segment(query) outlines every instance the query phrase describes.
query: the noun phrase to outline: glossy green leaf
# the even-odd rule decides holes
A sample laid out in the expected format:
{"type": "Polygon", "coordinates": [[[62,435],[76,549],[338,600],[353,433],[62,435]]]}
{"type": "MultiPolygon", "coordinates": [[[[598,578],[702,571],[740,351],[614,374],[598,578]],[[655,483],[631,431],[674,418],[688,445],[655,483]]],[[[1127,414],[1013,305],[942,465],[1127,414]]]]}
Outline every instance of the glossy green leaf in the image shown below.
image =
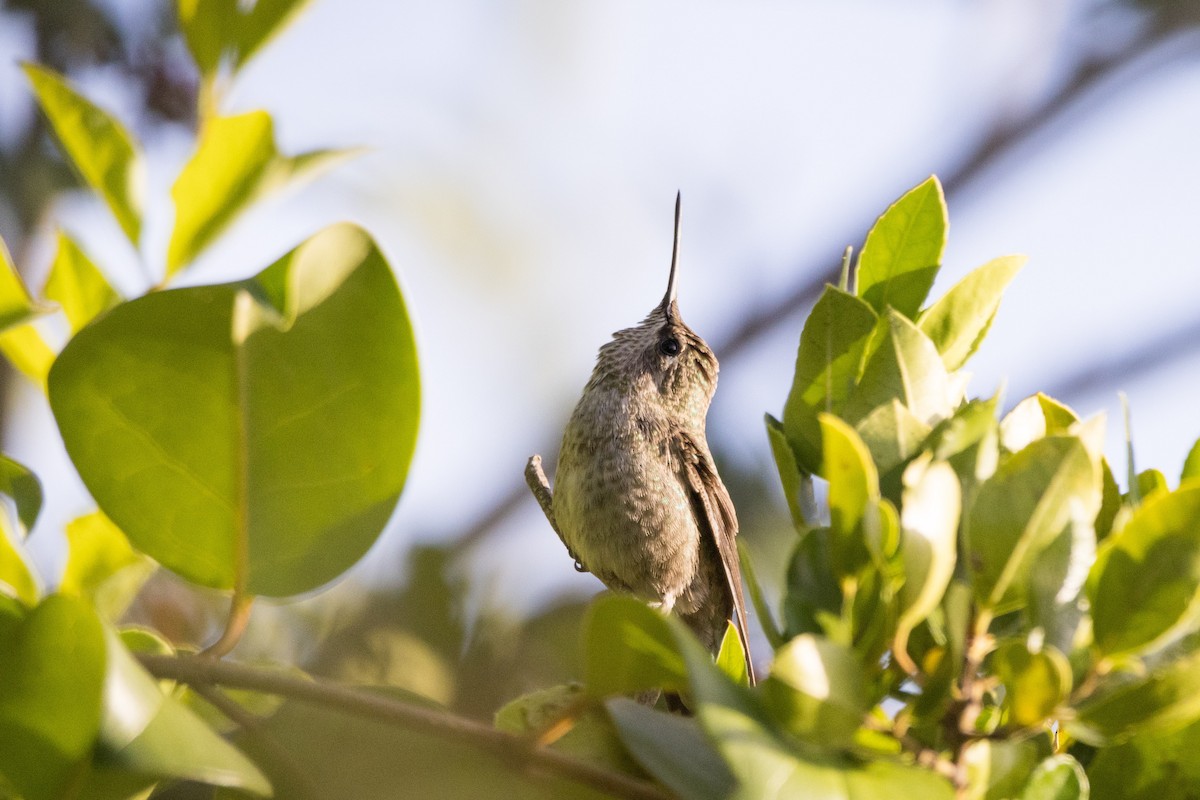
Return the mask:
{"type": "Polygon", "coordinates": [[[1107,677],[1092,694],[1075,704],[1076,716],[1067,723],[1071,733],[1082,741],[1097,745],[1126,741],[1132,737],[1171,731],[1200,720],[1200,653],[1193,653],[1159,665],[1147,675],[1115,673],[1107,677]]]}
{"type": "Polygon", "coordinates": [[[61,76],[47,69],[26,63],[24,70],[33,87],[39,102],[67,155],[83,178],[108,205],[129,240],[136,245],[139,239],[141,226],[141,207],[144,177],[141,156],[133,139],[120,122],[76,92],[61,76]]]}
{"type": "Polygon", "coordinates": [[[1100,502],[1099,475],[1083,443],[1074,436],[1053,436],[1037,440],[1003,463],[992,477],[980,485],[967,515],[965,538],[969,549],[968,558],[977,600],[984,607],[995,609],[1010,595],[1017,603],[1025,599],[1025,582],[1032,560],[1070,524],[1073,517],[1094,517],[1100,502]]]}
{"type": "Polygon", "coordinates": [[[1038,725],[1053,715],[1059,704],[1065,701],[1072,687],[1072,678],[1070,666],[1065,656],[1055,648],[1048,646],[1030,647],[1028,641],[1010,640],[1000,644],[992,655],[992,669],[1006,689],[1004,705],[1009,717],[1009,723],[1016,727],[1030,727],[1038,725]]]}
{"type": "Polygon", "coordinates": [[[1043,761],[1035,768],[1026,785],[1017,800],[1089,800],[1089,782],[1083,767],[1071,756],[1063,754],[1053,756],[1043,761]]]}
{"type": "Polygon", "coordinates": [[[963,756],[968,772],[968,789],[963,795],[970,800],[1006,800],[1017,796],[1029,780],[1041,759],[1050,754],[1043,749],[1041,740],[988,740],[984,739],[969,743],[963,756]]]}
{"type": "Polygon", "coordinates": [[[687,670],[666,617],[632,596],[608,595],[597,599],[589,610],[583,626],[585,647],[585,684],[594,697],[635,693],[649,690],[684,691],[687,686],[687,670]]]}
{"type": "Polygon", "coordinates": [[[768,677],[762,688],[767,710],[781,726],[793,734],[814,743],[834,747],[847,747],[853,742],[855,733],[862,724],[870,707],[865,676],[854,651],[822,637],[804,634],[793,639],[777,652],[768,677]]]}
{"type": "Polygon", "coordinates": [[[948,223],[946,207],[941,185],[936,177],[931,177],[906,193],[882,214],[868,234],[858,260],[857,275],[857,294],[869,303],[881,315],[890,307],[912,320],[925,300],[937,274],[946,242],[948,223]]]}
{"type": "Polygon", "coordinates": [[[1200,721],[1177,731],[1133,738],[1124,744],[1099,750],[1087,767],[1092,800],[1194,800],[1200,781],[1200,759],[1195,758],[1200,749],[1200,721]]]}
{"type": "Polygon", "coordinates": [[[1190,450],[1185,460],[1181,474],[1181,481],[1193,478],[1200,477],[1200,440],[1197,441],[1190,450]]]}
{"type": "Polygon", "coordinates": [[[654,710],[627,698],[616,697],[606,701],[605,706],[623,742],[635,759],[655,778],[682,797],[704,800],[721,800],[729,796],[735,785],[733,776],[700,729],[696,720],[654,710]]]}
{"type": "Polygon", "coordinates": [[[33,527],[41,511],[43,500],[43,494],[41,484],[35,474],[25,466],[6,456],[0,455],[0,494],[11,499],[16,509],[19,529],[12,532],[23,538],[33,527]]]}
{"type": "Polygon", "coordinates": [[[798,543],[790,561],[786,578],[786,592],[784,596],[783,611],[786,633],[793,636],[802,633],[823,633],[846,645],[850,644],[849,631],[835,631],[832,626],[839,626],[843,599],[839,581],[830,568],[831,557],[830,530],[826,528],[816,528],[808,532],[798,543]]]}
{"type": "Polygon", "coordinates": [[[716,664],[719,670],[736,683],[743,685],[749,685],[749,674],[745,654],[738,631],[732,621],[728,623],[716,656],[716,664]]]}
{"type": "Polygon", "coordinates": [[[56,595],[43,600],[20,624],[6,631],[0,645],[0,772],[26,800],[55,800],[68,795],[95,743],[101,720],[101,701],[106,664],[104,634],[100,621],[83,602],[56,595]]]}
{"type": "Polygon", "coordinates": [[[13,262],[4,242],[0,238],[0,331],[4,331],[27,322],[36,317],[40,311],[30,294],[13,262]]]}
{"type": "Polygon", "coordinates": [[[802,486],[804,478],[798,466],[795,453],[788,440],[782,423],[769,414],[765,414],[765,422],[770,445],[794,527],[798,531],[805,530],[808,526],[801,503],[802,486]]]}
{"type": "Polygon", "coordinates": [[[74,240],[61,230],[58,234],[57,249],[43,293],[45,297],[58,303],[67,317],[72,333],[76,332],[98,315],[114,306],[121,301],[121,297],[111,286],[95,264],[91,261],[74,240]]]}
{"type": "Polygon", "coordinates": [[[1095,643],[1105,656],[1141,652],[1169,640],[1194,619],[1200,597],[1200,533],[1195,522],[1200,518],[1200,485],[1187,484],[1176,492],[1157,494],[1138,507],[1122,529],[1105,540],[1089,575],[1087,592],[1092,608],[1095,643]]]}
{"type": "Polygon", "coordinates": [[[96,511],[73,520],[65,526],[68,548],[66,566],[59,584],[59,592],[90,599],[105,619],[116,620],[121,616],[154,568],[148,559],[134,551],[124,533],[101,512],[96,511]]]}
{"type": "Polygon", "coordinates": [[[265,796],[271,793],[270,785],[254,764],[217,734],[175,698],[163,694],[154,678],[137,663],[114,631],[106,631],[107,673],[104,689],[104,707],[100,729],[100,740],[95,765],[102,773],[125,773],[144,777],[147,785],[160,778],[175,778],[197,781],[216,786],[236,787],[256,795],[265,796]]]}
{"type": "Polygon", "coordinates": [[[810,474],[819,474],[822,452],[818,414],[839,412],[857,380],[861,360],[878,318],[869,305],[860,299],[832,286],[827,286],[805,323],[798,350],[793,383],[784,409],[783,426],[788,439],[796,453],[799,469],[810,474]]]}
{"type": "Polygon", "coordinates": [[[226,58],[236,67],[241,67],[308,4],[309,0],[259,0],[252,4],[240,3],[236,0],[178,0],[178,15],[185,39],[202,73],[212,75],[226,58]]]}
{"type": "Polygon", "coordinates": [[[921,422],[931,426],[949,416],[958,403],[955,386],[933,344],[911,321],[893,310],[880,318],[878,338],[857,385],[845,405],[841,416],[852,422],[859,422],[879,406],[897,400],[921,422]]]}
{"type": "Polygon", "coordinates": [[[1065,653],[1070,653],[1077,647],[1077,636],[1086,616],[1085,605],[1082,601],[1083,589],[1089,570],[1095,559],[1096,549],[1096,538],[1092,523],[1081,513],[1043,549],[1030,568],[1028,618],[1031,627],[1042,628],[1046,643],[1065,653]]]}
{"type": "Polygon", "coordinates": [[[830,515],[831,566],[836,576],[852,576],[865,561],[866,554],[864,528],[869,516],[877,513],[877,507],[880,497],[877,472],[866,447],[853,428],[837,417],[822,413],[819,418],[822,432],[823,450],[822,473],[829,481],[828,499],[830,515]]]}
{"type": "Polygon", "coordinates": [[[905,578],[899,597],[900,616],[897,625],[897,645],[902,646],[911,631],[939,605],[953,575],[957,559],[957,540],[961,503],[960,485],[953,469],[943,462],[933,462],[925,457],[913,462],[905,471],[903,478],[904,491],[900,521],[902,536],[900,552],[905,578]]]}
{"type": "Polygon", "coordinates": [[[308,591],[330,581],[361,557],[380,533],[399,496],[415,444],[419,396],[415,348],[404,304],[388,265],[370,238],[355,226],[337,225],[320,233],[250,281],[153,293],[117,307],[75,336],[56,362],[50,376],[50,401],[70,456],[97,503],[139,549],[195,583],[228,590],[244,569],[249,593],[282,596],[308,591]]]}
{"type": "Polygon", "coordinates": [[[276,147],[273,120],[265,111],[252,111],[238,116],[214,118],[202,130],[196,152],[180,173],[171,191],[177,214],[167,253],[167,275],[171,276],[190,263],[241,213],[263,195],[304,175],[310,175],[348,155],[347,151],[313,151],[292,157],[281,156],[276,147]]]}
{"type": "Polygon", "coordinates": [[[992,260],[971,272],[921,314],[918,320],[919,327],[934,343],[948,371],[960,369],[978,349],[991,326],[999,307],[1003,290],[1028,260],[1023,256],[1007,256],[992,260]]]}
{"type": "Polygon", "coordinates": [[[877,407],[855,425],[855,429],[867,447],[879,472],[885,473],[902,464],[918,452],[931,430],[930,426],[917,417],[898,400],[894,398],[877,407]]]}

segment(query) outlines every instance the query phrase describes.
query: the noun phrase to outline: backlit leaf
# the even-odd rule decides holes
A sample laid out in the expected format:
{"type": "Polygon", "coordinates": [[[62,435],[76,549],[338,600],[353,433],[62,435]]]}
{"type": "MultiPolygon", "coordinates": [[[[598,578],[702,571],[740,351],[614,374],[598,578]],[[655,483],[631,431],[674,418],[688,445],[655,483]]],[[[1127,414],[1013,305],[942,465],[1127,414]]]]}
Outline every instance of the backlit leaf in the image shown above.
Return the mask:
{"type": "Polygon", "coordinates": [[[1003,290],[1028,259],[1023,256],[1005,256],[989,262],[971,272],[921,314],[918,320],[919,327],[934,343],[948,370],[956,370],[962,367],[977,350],[987,333],[998,310],[1003,290]]]}
{"type": "Polygon", "coordinates": [[[936,177],[931,177],[906,193],[882,214],[868,234],[858,260],[857,275],[857,294],[865,300],[881,315],[890,307],[912,320],[926,299],[938,271],[946,241],[948,222],[942,187],[936,177]]]}

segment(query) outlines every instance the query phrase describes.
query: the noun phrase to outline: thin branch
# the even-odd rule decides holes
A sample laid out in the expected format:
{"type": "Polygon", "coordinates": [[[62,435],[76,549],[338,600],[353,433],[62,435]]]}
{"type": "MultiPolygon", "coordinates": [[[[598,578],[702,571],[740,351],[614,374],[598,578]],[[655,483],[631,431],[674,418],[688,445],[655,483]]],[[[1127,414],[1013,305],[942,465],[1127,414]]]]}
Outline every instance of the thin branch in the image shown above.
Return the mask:
{"type": "MultiPolygon", "coordinates": [[[[962,194],[975,185],[989,168],[1001,159],[1046,131],[1091,90],[1161,45],[1171,37],[1172,31],[1152,27],[1140,37],[1119,50],[1105,56],[1082,59],[1061,88],[1028,113],[1018,118],[997,121],[956,167],[941,174],[946,195],[962,194]]],[[[777,299],[751,311],[723,340],[715,340],[713,349],[726,361],[735,359],[763,336],[816,302],[826,283],[837,280],[841,264],[833,264],[796,270],[804,277],[793,289],[777,299]]],[[[527,502],[525,485],[514,479],[508,492],[459,536],[456,546],[466,549],[481,541],[527,502]]],[[[846,240],[858,238],[874,222],[873,218],[855,227],[852,234],[839,240],[835,248],[842,248],[846,240]]],[[[544,447],[541,452],[552,452],[552,448],[544,447]]]]}
{"type": "Polygon", "coordinates": [[[600,768],[550,749],[540,748],[527,739],[497,730],[485,724],[450,713],[406,703],[397,699],[322,681],[300,679],[276,672],[195,656],[169,656],[142,654],[139,658],[143,666],[155,676],[179,681],[192,686],[222,686],[252,690],[319,705],[470,745],[498,756],[515,769],[564,778],[616,796],[638,800],[671,800],[675,796],[653,783],[600,768]]]}

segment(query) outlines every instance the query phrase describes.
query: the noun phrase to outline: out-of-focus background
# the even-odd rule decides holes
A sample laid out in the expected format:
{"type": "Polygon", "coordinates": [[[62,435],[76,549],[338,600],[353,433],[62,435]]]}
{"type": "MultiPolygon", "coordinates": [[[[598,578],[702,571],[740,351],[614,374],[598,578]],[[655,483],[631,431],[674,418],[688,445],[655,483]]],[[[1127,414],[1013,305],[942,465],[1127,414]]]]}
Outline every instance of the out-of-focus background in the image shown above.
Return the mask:
{"type": "MultiPolygon", "coordinates": [[[[1006,408],[1033,391],[1044,390],[1085,414],[1108,414],[1108,455],[1121,475],[1126,462],[1118,390],[1128,393],[1138,465],[1175,474],[1199,431],[1200,290],[1200,3],[1183,1],[951,0],[732,3],[517,0],[426,3],[317,0],[229,86],[222,112],[267,109],[284,152],[365,145],[366,153],[303,188],[259,205],[205,253],[183,283],[219,282],[250,275],[327,223],[351,218],[372,231],[393,263],[416,321],[425,402],[418,451],[398,512],[370,556],[327,593],[258,609],[242,652],[295,660],[337,677],[397,683],[479,715],[520,691],[573,676],[577,615],[600,583],[577,572],[522,484],[523,462],[534,451],[554,460],[559,432],[608,334],[642,319],[666,286],[674,192],[683,194],[682,311],[722,359],[721,384],[709,418],[709,436],[742,518],[743,533],[767,588],[780,571],[786,524],[761,418],[782,411],[804,315],[847,244],[859,245],[874,217],[905,190],[935,172],[945,183],[951,218],[950,246],[934,295],[986,260],[1015,252],[1029,255],[973,368],[975,396],[1005,388],[1006,408]]],[[[169,183],[193,148],[196,78],[167,0],[6,0],[0,8],[0,232],[31,287],[42,285],[57,227],[69,229],[128,295],[144,292],[147,272],[161,274],[171,214],[169,183]],[[74,186],[17,65],[28,58],[58,69],[135,131],[146,147],[150,190],[144,252],[132,252],[102,204],[74,186]]],[[[48,483],[48,508],[30,542],[44,575],[61,568],[61,525],[90,507],[36,391],[11,374],[5,379],[4,450],[34,468],[48,483]]],[[[184,642],[209,637],[222,602],[159,577],[134,611],[184,642]]]]}

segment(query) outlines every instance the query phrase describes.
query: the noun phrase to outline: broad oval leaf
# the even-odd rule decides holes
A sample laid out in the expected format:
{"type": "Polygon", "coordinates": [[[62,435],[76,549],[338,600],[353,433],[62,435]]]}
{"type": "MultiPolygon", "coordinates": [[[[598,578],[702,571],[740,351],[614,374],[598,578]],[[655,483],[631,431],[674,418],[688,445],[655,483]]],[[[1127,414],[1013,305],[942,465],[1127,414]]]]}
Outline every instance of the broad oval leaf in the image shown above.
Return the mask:
{"type": "Polygon", "coordinates": [[[1087,582],[1087,594],[1091,603],[1095,643],[1102,653],[1109,656],[1142,652],[1168,640],[1194,617],[1200,594],[1200,484],[1192,482],[1172,493],[1158,492],[1136,509],[1123,528],[1106,539],[1100,549],[1087,582]]]}
{"type": "Polygon", "coordinates": [[[162,778],[193,780],[216,786],[236,787],[260,796],[271,795],[270,784],[255,765],[173,696],[163,694],[156,681],[132,656],[115,632],[106,629],[107,669],[104,690],[104,705],[99,734],[99,744],[90,779],[102,785],[123,777],[139,779],[144,787],[162,778]]]}
{"type": "Polygon", "coordinates": [[[216,72],[226,58],[236,67],[242,67],[271,38],[279,32],[311,0],[260,0],[252,4],[241,3],[236,0],[178,0],[178,16],[185,39],[202,73],[207,77],[216,72]]]}
{"type": "Polygon", "coordinates": [[[1088,800],[1090,793],[1088,777],[1080,763],[1070,755],[1058,754],[1044,760],[1035,768],[1017,800],[1088,800]]]}
{"type": "Polygon", "coordinates": [[[92,750],[100,728],[102,696],[106,664],[104,631],[96,615],[81,601],[57,595],[46,598],[19,623],[0,632],[0,750],[0,772],[26,800],[57,800],[63,796],[92,750]]]}
{"type": "Polygon", "coordinates": [[[1003,290],[1028,260],[1023,256],[1008,256],[995,259],[973,270],[920,315],[917,325],[935,344],[948,370],[959,370],[977,350],[988,331],[998,311],[1003,290]]]}
{"type": "Polygon", "coordinates": [[[69,158],[84,179],[107,203],[127,237],[136,246],[140,236],[143,169],[140,154],[131,136],[117,120],[79,94],[58,74],[37,65],[25,64],[24,70],[33,87],[39,102],[69,158]]]}
{"type": "Polygon", "coordinates": [[[1196,786],[1200,786],[1200,761],[1195,756],[1200,750],[1200,721],[1178,731],[1134,738],[1124,744],[1101,749],[1087,766],[1093,800],[1182,800],[1194,794],[1196,786]]]}
{"type": "Polygon", "coordinates": [[[822,413],[819,417],[823,444],[822,474],[830,481],[828,499],[830,514],[831,567],[838,577],[854,575],[867,559],[865,523],[869,515],[876,514],[880,497],[878,474],[869,452],[853,428],[836,416],[822,413]]]}
{"type": "Polygon", "coordinates": [[[1068,721],[1068,727],[1073,736],[1097,746],[1129,740],[1133,736],[1175,730],[1200,719],[1200,653],[1193,653],[1157,666],[1147,675],[1112,674],[1093,693],[1075,705],[1075,718],[1068,721]]]}
{"type": "Polygon", "coordinates": [[[778,651],[763,689],[767,710],[783,728],[800,737],[816,743],[836,747],[848,747],[862,723],[870,706],[865,675],[853,650],[821,637],[805,634],[793,639],[778,651]]]}
{"type": "Polygon", "coordinates": [[[1054,436],[1040,439],[1027,446],[1001,465],[992,477],[980,485],[968,512],[965,538],[969,549],[968,563],[979,605],[995,610],[1006,598],[1019,605],[1027,595],[1024,581],[1034,558],[1075,519],[1094,517],[1100,502],[1099,474],[1083,443],[1074,436],[1054,436]]]}
{"type": "Polygon", "coordinates": [[[276,147],[272,117],[265,111],[252,111],[236,116],[215,118],[208,121],[201,133],[196,152],[180,173],[170,192],[177,212],[168,248],[166,269],[169,277],[186,266],[238,216],[257,199],[299,177],[312,174],[349,155],[349,151],[313,151],[290,157],[281,155],[276,147]]]}
{"type": "Polygon", "coordinates": [[[942,188],[936,176],[932,176],[906,193],[881,215],[868,234],[858,260],[857,275],[857,294],[869,303],[878,313],[883,314],[889,307],[911,319],[915,318],[925,300],[937,274],[947,237],[948,219],[942,188]]]}
{"type": "Polygon", "coordinates": [[[822,447],[818,417],[819,413],[839,413],[857,378],[863,355],[876,324],[877,316],[870,306],[860,299],[833,286],[826,286],[825,291],[812,310],[802,332],[796,360],[793,382],[784,410],[783,422],[784,430],[795,451],[799,468],[810,474],[819,474],[822,456],[822,447]]]}
{"type": "Polygon", "coordinates": [[[1066,700],[1072,686],[1071,668],[1065,656],[1055,648],[1048,646],[1031,648],[1027,641],[1010,640],[1002,643],[992,655],[992,669],[1006,688],[1004,706],[1008,713],[1010,723],[1016,727],[1031,727],[1040,724],[1052,715],[1059,704],[1066,700]]]}
{"type": "Polygon", "coordinates": [[[936,424],[950,415],[960,399],[961,390],[951,378],[931,341],[909,320],[895,311],[890,311],[880,318],[877,334],[861,377],[846,402],[841,416],[852,422],[859,422],[878,407],[897,400],[920,421],[928,425],[936,424]]]}
{"type": "Polygon", "coordinates": [[[939,605],[953,575],[957,559],[957,538],[961,508],[960,484],[953,469],[944,462],[930,462],[926,457],[915,460],[905,471],[902,509],[900,519],[902,534],[900,551],[905,577],[899,596],[900,617],[897,626],[897,646],[903,646],[910,632],[939,605]]]}
{"type": "Polygon", "coordinates": [[[641,766],[665,785],[683,797],[705,800],[722,800],[729,796],[735,785],[733,776],[694,719],[656,711],[627,698],[616,697],[606,701],[605,706],[621,740],[641,766]]]}
{"type": "Polygon", "coordinates": [[[931,431],[931,427],[917,417],[897,399],[893,399],[875,408],[855,425],[856,430],[869,450],[879,472],[884,474],[901,465],[918,452],[931,431]]]}
{"type": "Polygon", "coordinates": [[[583,624],[583,636],[585,651],[585,682],[590,693],[597,697],[619,694],[629,694],[649,690],[685,691],[687,687],[687,668],[666,617],[636,598],[619,595],[607,595],[597,599],[590,608],[583,624]]]}
{"type": "Polygon", "coordinates": [[[154,293],[117,307],[74,337],[55,363],[50,379],[50,402],[71,458],[100,507],[139,549],[193,582],[216,588],[233,588],[243,574],[248,592],[282,597],[318,588],[361,558],[380,533],[402,490],[417,433],[419,393],[415,346],[403,300],[388,265],[368,235],[352,225],[338,225],[321,232],[250,281],[154,293]]]}

